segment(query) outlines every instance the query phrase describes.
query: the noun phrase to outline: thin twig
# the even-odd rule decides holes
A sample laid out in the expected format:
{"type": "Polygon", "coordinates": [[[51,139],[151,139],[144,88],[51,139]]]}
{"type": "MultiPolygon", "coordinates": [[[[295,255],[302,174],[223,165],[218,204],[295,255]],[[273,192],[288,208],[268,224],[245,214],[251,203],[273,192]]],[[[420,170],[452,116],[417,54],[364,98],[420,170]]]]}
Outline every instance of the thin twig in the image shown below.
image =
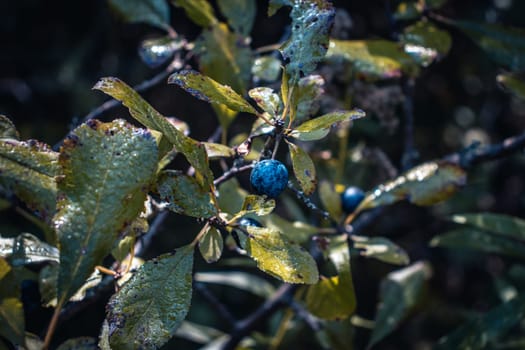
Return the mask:
{"type": "Polygon", "coordinates": [[[253,168],[253,164],[248,164],[238,167],[233,167],[228,171],[223,174],[219,177],[214,180],[214,185],[218,185],[224,182],[233,177],[237,174],[248,170],[252,168],[253,168]]]}
{"type": "Polygon", "coordinates": [[[194,285],[195,290],[202,296],[206,299],[211,306],[216,309],[218,315],[232,327],[236,324],[237,320],[235,318],[224,304],[207,288],[205,284],[196,282],[194,285]]]}

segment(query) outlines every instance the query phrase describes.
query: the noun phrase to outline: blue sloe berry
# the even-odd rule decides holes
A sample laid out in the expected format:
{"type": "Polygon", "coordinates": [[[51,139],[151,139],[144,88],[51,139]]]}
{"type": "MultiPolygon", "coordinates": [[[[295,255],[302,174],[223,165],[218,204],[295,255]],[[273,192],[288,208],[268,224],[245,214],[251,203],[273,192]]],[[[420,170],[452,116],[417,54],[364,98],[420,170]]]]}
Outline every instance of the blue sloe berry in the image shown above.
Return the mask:
{"type": "Polygon", "coordinates": [[[344,212],[348,213],[352,213],[358,206],[365,197],[365,193],[359,188],[354,186],[350,186],[342,193],[341,197],[342,205],[344,212]]]}
{"type": "Polygon", "coordinates": [[[248,217],[242,217],[236,222],[240,225],[243,226],[247,226],[262,227],[262,224],[258,221],[252,218],[248,217]]]}
{"type": "Polygon", "coordinates": [[[258,194],[265,195],[271,198],[277,198],[287,186],[288,180],[288,172],[284,164],[279,161],[272,159],[267,159],[257,163],[252,170],[250,177],[250,181],[253,188],[258,194]]]}

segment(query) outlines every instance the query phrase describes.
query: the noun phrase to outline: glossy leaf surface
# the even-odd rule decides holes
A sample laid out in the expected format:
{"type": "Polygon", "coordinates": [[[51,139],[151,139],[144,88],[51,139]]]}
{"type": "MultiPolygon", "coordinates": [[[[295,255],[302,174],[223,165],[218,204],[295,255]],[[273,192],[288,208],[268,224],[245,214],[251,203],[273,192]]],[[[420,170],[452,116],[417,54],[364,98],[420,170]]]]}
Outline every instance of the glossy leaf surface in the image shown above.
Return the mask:
{"type": "Polygon", "coordinates": [[[310,141],[322,139],[328,134],[332,125],[339,122],[347,120],[356,120],[365,117],[365,112],[359,109],[356,109],[348,111],[338,111],[329,113],[307,121],[290,132],[290,136],[298,139],[302,141],[310,141]]]}
{"type": "Polygon", "coordinates": [[[10,260],[12,266],[20,266],[32,263],[39,263],[48,261],[55,262],[59,262],[59,252],[57,248],[39,240],[36,236],[28,233],[24,233],[14,238],[4,238],[0,236],[0,257],[7,258],[10,260]]]}
{"type": "Polygon", "coordinates": [[[256,275],[238,271],[221,271],[217,272],[197,272],[194,277],[196,282],[219,284],[231,287],[249,292],[262,298],[270,298],[275,292],[275,287],[270,283],[264,279],[256,275]]]}
{"type": "Polygon", "coordinates": [[[110,6],[127,22],[133,23],[140,22],[148,24],[163,29],[169,28],[170,13],[168,3],[164,0],[109,0],[110,6]]]}
{"type": "Polygon", "coordinates": [[[295,176],[299,183],[301,188],[305,195],[309,196],[313,193],[316,187],[317,183],[316,169],[312,160],[308,154],[301,148],[295,144],[289,143],[290,155],[295,176]]]}
{"type": "Polygon", "coordinates": [[[174,253],[162,255],[144,264],[123,287],[120,291],[111,298],[108,304],[107,320],[109,325],[109,335],[111,347],[121,349],[157,349],[171,338],[186,316],[190,306],[192,291],[193,246],[186,246],[176,250],[174,253]]]}
{"type": "Polygon", "coordinates": [[[359,253],[364,256],[374,258],[387,263],[398,265],[407,265],[409,262],[409,255],[400,247],[388,239],[383,237],[367,237],[354,235],[351,237],[354,242],[354,247],[363,250],[359,253]]]}
{"type": "Polygon", "coordinates": [[[445,56],[449,51],[452,44],[452,40],[448,32],[439,29],[431,23],[427,21],[420,21],[415,24],[406,28],[400,38],[400,41],[404,43],[405,52],[411,56],[421,65],[425,67],[441,57],[445,56]]]}
{"type": "Polygon", "coordinates": [[[281,106],[281,101],[279,96],[274,93],[273,89],[265,87],[259,87],[252,89],[248,92],[250,97],[255,101],[257,105],[271,116],[275,117],[281,106]]]}
{"type": "Polygon", "coordinates": [[[255,214],[258,216],[262,216],[270,214],[274,209],[276,204],[274,199],[269,199],[263,196],[253,195],[247,195],[244,199],[241,210],[237,214],[237,216],[243,216],[249,214],[255,214]]]}
{"type": "Polygon", "coordinates": [[[217,23],[217,19],[215,17],[213,9],[211,5],[208,0],[170,0],[175,6],[183,8],[189,18],[196,24],[203,27],[209,27],[217,23]]]}
{"type": "Polygon", "coordinates": [[[506,73],[504,74],[499,74],[496,78],[497,81],[505,90],[509,91],[517,97],[525,101],[525,80],[523,76],[516,74],[506,73]]]}

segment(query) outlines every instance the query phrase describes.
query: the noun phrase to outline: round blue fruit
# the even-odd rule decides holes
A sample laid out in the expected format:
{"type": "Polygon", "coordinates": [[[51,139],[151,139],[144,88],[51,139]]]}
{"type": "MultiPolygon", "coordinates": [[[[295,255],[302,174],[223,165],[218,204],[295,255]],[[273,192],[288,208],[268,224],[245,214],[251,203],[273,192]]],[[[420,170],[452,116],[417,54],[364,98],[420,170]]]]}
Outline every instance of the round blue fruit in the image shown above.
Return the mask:
{"type": "Polygon", "coordinates": [[[258,194],[265,195],[271,198],[277,198],[287,186],[288,180],[288,172],[285,166],[279,161],[271,159],[264,160],[257,163],[252,170],[250,177],[250,181],[253,188],[258,194]]]}
{"type": "Polygon", "coordinates": [[[258,221],[252,218],[248,217],[242,217],[236,222],[240,225],[243,226],[247,226],[262,227],[262,224],[258,221]]]}
{"type": "Polygon", "coordinates": [[[350,186],[342,193],[341,197],[342,205],[344,212],[348,213],[352,213],[358,206],[365,197],[365,193],[359,188],[354,186],[350,186]]]}

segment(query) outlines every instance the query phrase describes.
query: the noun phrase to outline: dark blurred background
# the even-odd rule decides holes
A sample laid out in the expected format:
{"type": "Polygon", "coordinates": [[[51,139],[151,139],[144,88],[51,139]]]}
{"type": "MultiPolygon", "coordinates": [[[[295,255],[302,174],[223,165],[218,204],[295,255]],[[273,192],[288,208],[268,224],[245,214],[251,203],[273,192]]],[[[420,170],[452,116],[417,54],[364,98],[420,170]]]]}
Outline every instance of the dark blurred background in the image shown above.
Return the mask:
{"type": "MultiPolygon", "coordinates": [[[[142,40],[162,35],[161,31],[146,25],[124,23],[114,16],[104,0],[80,1],[5,0],[0,2],[0,112],[13,120],[21,133],[21,139],[35,138],[53,145],[60,141],[84,116],[107,99],[101,92],[90,90],[100,77],[117,76],[132,86],[151,77],[163,68],[151,69],[141,62],[136,50],[142,40]]],[[[525,217],[525,164],[522,154],[475,167],[469,175],[469,184],[453,200],[428,210],[402,203],[392,206],[365,233],[389,237],[407,250],[412,260],[425,259],[431,261],[434,271],[428,290],[425,311],[411,318],[376,348],[389,349],[425,349],[459,322],[447,316],[448,309],[485,311],[498,302],[493,277],[498,276],[515,262],[493,256],[428,248],[429,239],[447,229],[447,223],[435,218],[452,213],[490,211],[525,217]]],[[[414,100],[415,114],[415,142],[421,161],[439,158],[468,146],[474,139],[486,143],[495,143],[523,131],[525,126],[525,103],[498,88],[495,78],[503,69],[491,61],[471,40],[454,29],[449,28],[453,39],[452,49],[447,57],[425,69],[417,80],[414,100]]],[[[164,115],[177,117],[190,123],[193,138],[204,140],[215,130],[217,123],[210,106],[193,98],[174,86],[161,84],[141,94],[164,115]]],[[[391,38],[406,24],[398,23],[392,26],[388,13],[397,6],[395,1],[368,0],[364,1],[334,1],[334,5],[345,10],[351,18],[352,27],[346,34],[348,39],[391,38]]],[[[438,12],[446,17],[525,27],[525,2],[514,0],[451,0],[438,12]]],[[[369,319],[374,319],[379,281],[396,267],[357,257],[353,269],[358,302],[358,314],[369,319]]],[[[352,146],[360,142],[383,149],[396,166],[400,166],[403,148],[402,119],[397,109],[393,117],[399,121],[392,129],[381,124],[381,115],[372,115],[374,130],[357,127],[351,138],[352,146]]],[[[259,10],[252,36],[252,48],[277,43],[289,21],[287,12],[283,9],[270,19],[266,15],[267,1],[258,1],[259,10]]],[[[59,330],[58,337],[97,334],[104,313],[103,300],[101,306],[79,316],[59,330]]],[[[164,236],[153,246],[152,256],[184,243],[174,228],[197,232],[198,228],[194,221],[175,215],[164,229],[173,233],[164,236]]],[[[217,289],[218,296],[234,309],[234,313],[244,317],[262,302],[232,289],[217,289]]],[[[9,211],[0,212],[0,234],[11,235],[36,229],[9,211]]],[[[175,30],[190,39],[196,38],[201,30],[189,21],[180,9],[171,7],[171,23],[175,30]]],[[[212,316],[207,305],[196,295],[189,319],[220,328],[220,318],[212,316]]],[[[27,323],[34,333],[41,332],[48,314],[43,312],[27,323]]],[[[118,107],[103,115],[101,119],[128,118],[127,110],[118,107]]],[[[368,189],[377,184],[351,173],[347,180],[368,189]]],[[[365,330],[358,330],[356,336],[357,349],[364,348],[370,333],[365,330]]],[[[309,349],[311,336],[306,334],[296,348],[309,349]]],[[[180,349],[191,345],[181,342],[180,349]]],[[[379,84],[372,89],[386,87],[379,84]]]]}

